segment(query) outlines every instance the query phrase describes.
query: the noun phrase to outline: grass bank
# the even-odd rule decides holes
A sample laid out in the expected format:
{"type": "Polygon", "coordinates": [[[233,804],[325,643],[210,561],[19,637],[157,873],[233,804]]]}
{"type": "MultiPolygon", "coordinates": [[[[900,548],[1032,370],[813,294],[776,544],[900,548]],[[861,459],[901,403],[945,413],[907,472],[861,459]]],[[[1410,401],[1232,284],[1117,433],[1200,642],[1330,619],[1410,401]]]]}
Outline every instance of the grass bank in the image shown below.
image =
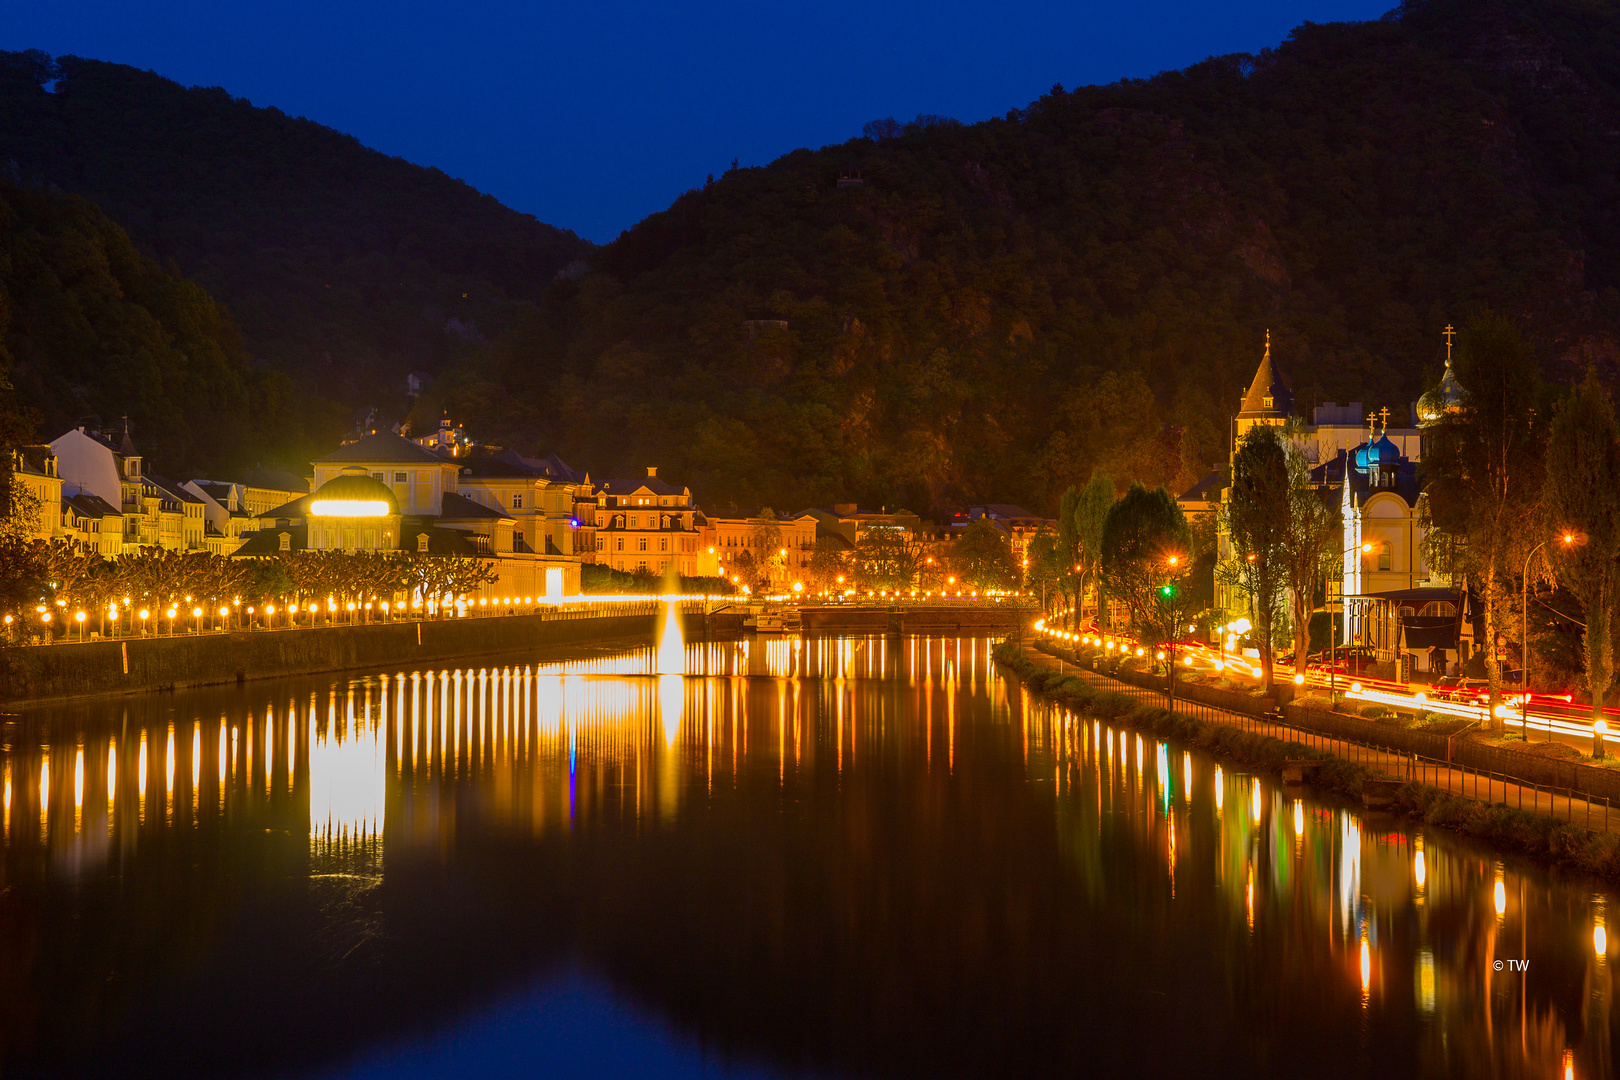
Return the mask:
{"type": "MultiPolygon", "coordinates": [[[[1378,772],[1301,744],[1140,704],[1124,693],[1094,687],[1075,675],[1060,674],[1027,658],[1017,644],[1005,643],[995,648],[994,659],[1033,691],[1079,713],[1148,732],[1203,751],[1220,760],[1254,770],[1280,772],[1288,759],[1320,761],[1314,786],[1359,802],[1364,780],[1383,776],[1378,772]]],[[[1430,826],[1446,828],[1507,850],[1620,881],[1620,836],[1589,830],[1568,822],[1522,811],[1500,803],[1491,804],[1460,797],[1426,784],[1407,782],[1395,793],[1395,809],[1430,826]]]]}

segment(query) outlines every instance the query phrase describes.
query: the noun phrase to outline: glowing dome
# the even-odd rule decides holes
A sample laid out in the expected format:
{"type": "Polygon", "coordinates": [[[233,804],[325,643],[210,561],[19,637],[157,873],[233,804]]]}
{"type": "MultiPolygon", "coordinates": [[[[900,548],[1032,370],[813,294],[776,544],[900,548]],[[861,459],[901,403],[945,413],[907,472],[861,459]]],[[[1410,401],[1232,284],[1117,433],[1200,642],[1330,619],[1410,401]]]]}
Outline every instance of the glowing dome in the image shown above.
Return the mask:
{"type": "Polygon", "coordinates": [[[1418,402],[1418,417],[1420,425],[1426,426],[1435,423],[1444,416],[1461,408],[1466,395],[1454,376],[1451,360],[1448,355],[1442,377],[1438,384],[1423,395],[1418,402]]]}
{"type": "Polygon", "coordinates": [[[397,500],[389,488],[360,468],[350,467],[318,488],[314,493],[309,504],[308,515],[316,517],[382,517],[399,514],[397,500]]]}

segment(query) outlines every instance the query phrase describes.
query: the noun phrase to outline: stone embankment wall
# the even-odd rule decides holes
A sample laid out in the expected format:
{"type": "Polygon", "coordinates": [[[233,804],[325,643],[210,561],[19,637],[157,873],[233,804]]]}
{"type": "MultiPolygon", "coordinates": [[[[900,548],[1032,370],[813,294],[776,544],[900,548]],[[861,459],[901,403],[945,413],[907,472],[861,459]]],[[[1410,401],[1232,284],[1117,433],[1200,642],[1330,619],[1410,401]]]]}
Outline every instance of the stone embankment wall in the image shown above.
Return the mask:
{"type": "MultiPolygon", "coordinates": [[[[596,617],[564,617],[542,614],[191,635],[135,637],[0,650],[0,703],[16,704],[84,695],[137,692],[352,669],[427,662],[603,640],[653,642],[657,616],[650,612],[596,617]]],[[[706,625],[702,613],[682,617],[688,641],[737,634],[741,617],[712,616],[706,625]]]]}
{"type": "Polygon", "coordinates": [[[978,607],[930,606],[849,606],[839,605],[826,607],[806,606],[799,608],[803,629],[810,632],[847,633],[974,634],[1009,631],[1028,620],[1028,614],[1015,608],[998,605],[978,607]]]}
{"type": "MultiPolygon", "coordinates": [[[[1433,733],[1290,701],[1280,706],[1285,721],[1293,727],[1367,745],[1417,755],[1557,791],[1620,803],[1620,770],[1591,765],[1573,758],[1548,756],[1511,747],[1433,733]]],[[[1276,699],[1177,681],[1176,697],[1247,715],[1266,715],[1279,709],[1276,699]]],[[[1114,679],[1163,693],[1166,680],[1161,676],[1124,669],[1111,672],[1102,670],[1114,679]]],[[[1042,650],[1091,668],[1079,654],[1055,651],[1043,644],[1042,650]]],[[[1293,687],[1278,687],[1290,698],[1293,687]]]]}

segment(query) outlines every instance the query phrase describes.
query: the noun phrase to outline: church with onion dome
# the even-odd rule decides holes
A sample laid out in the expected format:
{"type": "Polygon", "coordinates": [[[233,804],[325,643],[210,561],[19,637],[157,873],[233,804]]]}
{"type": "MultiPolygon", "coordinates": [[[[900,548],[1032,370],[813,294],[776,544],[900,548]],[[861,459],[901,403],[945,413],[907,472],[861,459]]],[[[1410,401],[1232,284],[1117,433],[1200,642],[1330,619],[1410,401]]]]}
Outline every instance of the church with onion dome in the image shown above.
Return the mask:
{"type": "MultiPolygon", "coordinates": [[[[1376,669],[1386,678],[1429,678],[1471,651],[1471,630],[1460,616],[1463,603],[1447,578],[1432,574],[1424,557],[1419,466],[1422,450],[1422,427],[1460,404],[1463,392],[1452,374],[1449,353],[1441,384],[1410,406],[1419,428],[1390,428],[1388,408],[1365,414],[1360,403],[1326,403],[1315,408],[1311,425],[1293,416],[1293,395],[1271,358],[1269,333],[1261,363],[1230,425],[1231,452],[1249,429],[1259,425],[1287,426],[1290,436],[1311,467],[1311,477],[1322,498],[1337,508],[1341,522],[1339,573],[1327,582],[1326,608],[1333,614],[1335,642],[1369,649],[1376,669]]],[[[1212,473],[1179,500],[1187,513],[1214,512],[1224,500],[1229,469],[1212,473]]],[[[1217,591],[1217,604],[1231,618],[1249,615],[1246,599],[1228,586],[1217,591]]],[[[1229,557],[1225,537],[1219,538],[1221,559],[1229,557]]]]}

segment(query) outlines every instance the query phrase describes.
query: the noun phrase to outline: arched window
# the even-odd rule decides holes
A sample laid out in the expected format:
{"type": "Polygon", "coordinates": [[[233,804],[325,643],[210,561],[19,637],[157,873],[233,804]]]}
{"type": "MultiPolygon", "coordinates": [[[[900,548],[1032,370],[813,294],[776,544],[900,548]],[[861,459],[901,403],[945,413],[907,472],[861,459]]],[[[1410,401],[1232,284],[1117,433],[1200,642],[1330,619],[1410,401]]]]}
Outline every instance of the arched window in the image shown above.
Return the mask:
{"type": "Polygon", "coordinates": [[[1382,542],[1378,549],[1378,570],[1383,571],[1388,571],[1392,569],[1392,546],[1387,542],[1382,542]]]}

